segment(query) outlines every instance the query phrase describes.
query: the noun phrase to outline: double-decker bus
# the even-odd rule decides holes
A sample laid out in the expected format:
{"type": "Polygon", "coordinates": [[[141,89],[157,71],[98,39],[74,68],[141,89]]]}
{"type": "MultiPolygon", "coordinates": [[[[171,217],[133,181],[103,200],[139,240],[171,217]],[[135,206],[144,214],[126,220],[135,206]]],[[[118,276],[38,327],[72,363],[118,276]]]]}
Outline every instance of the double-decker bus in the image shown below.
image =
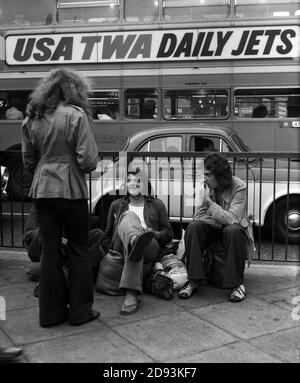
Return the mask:
{"type": "MultiPolygon", "coordinates": [[[[24,115],[28,96],[37,83],[52,69],[62,66],[66,66],[82,72],[91,79],[93,90],[90,99],[94,112],[93,129],[99,150],[119,150],[123,148],[129,136],[140,130],[185,122],[200,123],[234,128],[252,149],[258,151],[299,151],[300,143],[300,0],[38,0],[0,0],[0,150],[14,149],[20,151],[21,121],[24,115]]],[[[21,157],[5,155],[0,162],[9,167],[11,187],[16,196],[26,192],[28,185],[21,185],[21,157]]]]}

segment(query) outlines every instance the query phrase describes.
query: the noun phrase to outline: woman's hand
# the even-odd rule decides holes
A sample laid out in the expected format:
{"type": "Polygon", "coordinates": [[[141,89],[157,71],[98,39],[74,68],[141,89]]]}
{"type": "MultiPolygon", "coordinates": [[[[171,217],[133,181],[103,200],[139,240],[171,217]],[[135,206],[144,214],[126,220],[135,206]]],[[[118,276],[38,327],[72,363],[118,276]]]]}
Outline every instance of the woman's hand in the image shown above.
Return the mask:
{"type": "Polygon", "coordinates": [[[147,228],[143,230],[147,231],[151,231],[152,232],[155,239],[158,240],[160,237],[160,232],[158,231],[156,231],[151,228],[147,228]]]}

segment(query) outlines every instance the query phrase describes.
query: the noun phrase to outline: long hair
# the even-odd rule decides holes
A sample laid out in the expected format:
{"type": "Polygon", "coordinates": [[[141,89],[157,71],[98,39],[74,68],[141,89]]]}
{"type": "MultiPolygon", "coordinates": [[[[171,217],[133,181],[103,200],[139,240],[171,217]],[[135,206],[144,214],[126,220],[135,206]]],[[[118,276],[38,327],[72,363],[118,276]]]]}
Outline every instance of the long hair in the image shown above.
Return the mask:
{"type": "Polygon", "coordinates": [[[140,182],[144,185],[144,189],[143,190],[142,195],[150,197],[152,197],[154,193],[151,183],[146,172],[142,170],[138,167],[134,168],[130,168],[130,163],[128,169],[128,170],[126,175],[124,179],[123,185],[121,187],[120,192],[121,190],[121,195],[125,195],[129,196],[128,190],[127,187],[127,183],[129,175],[133,175],[139,178],[140,178],[140,182]]]}
{"type": "Polygon", "coordinates": [[[27,106],[26,114],[31,118],[42,118],[46,112],[50,114],[54,112],[60,102],[77,106],[82,108],[90,119],[92,115],[88,99],[88,94],[91,90],[88,80],[77,72],[64,68],[60,68],[50,72],[49,76],[42,80],[37,87],[31,94],[29,98],[30,102],[27,106]]]}
{"type": "Polygon", "coordinates": [[[212,172],[212,173],[215,177],[219,185],[226,188],[231,186],[233,181],[232,180],[232,171],[229,163],[226,157],[219,153],[212,153],[205,157],[204,162],[204,167],[208,170],[212,172]]]}

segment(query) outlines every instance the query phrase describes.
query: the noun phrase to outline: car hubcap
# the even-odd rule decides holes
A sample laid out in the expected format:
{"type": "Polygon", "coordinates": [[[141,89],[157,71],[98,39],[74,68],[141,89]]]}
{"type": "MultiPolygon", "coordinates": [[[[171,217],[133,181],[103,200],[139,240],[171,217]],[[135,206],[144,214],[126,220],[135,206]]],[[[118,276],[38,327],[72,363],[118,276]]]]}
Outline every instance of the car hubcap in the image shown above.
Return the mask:
{"type": "Polygon", "coordinates": [[[299,231],[300,229],[300,211],[296,210],[293,210],[289,212],[287,216],[288,229],[292,231],[299,231]]]}

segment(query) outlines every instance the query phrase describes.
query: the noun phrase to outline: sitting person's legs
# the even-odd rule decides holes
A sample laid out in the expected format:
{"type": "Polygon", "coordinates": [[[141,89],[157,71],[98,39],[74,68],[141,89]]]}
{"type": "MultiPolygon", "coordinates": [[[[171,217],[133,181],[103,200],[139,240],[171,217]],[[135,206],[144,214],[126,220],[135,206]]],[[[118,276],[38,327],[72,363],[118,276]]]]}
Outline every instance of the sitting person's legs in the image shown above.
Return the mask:
{"type": "Polygon", "coordinates": [[[217,241],[222,240],[225,248],[226,256],[226,260],[223,285],[225,287],[233,287],[234,289],[230,295],[230,300],[236,302],[243,300],[245,296],[244,277],[245,260],[247,253],[247,236],[244,229],[239,225],[235,224],[226,226],[223,230],[218,229],[201,221],[192,221],[186,230],[185,237],[185,250],[187,259],[188,281],[184,287],[179,292],[178,296],[181,298],[189,298],[197,288],[199,280],[205,279],[205,273],[202,258],[204,250],[217,241]]]}
{"type": "MultiPolygon", "coordinates": [[[[138,309],[139,305],[136,295],[142,293],[143,267],[145,251],[148,246],[151,248],[147,250],[148,254],[155,245],[152,244],[153,237],[146,238],[146,241],[143,242],[143,246],[140,255],[140,261],[132,261],[130,258],[130,249],[134,248],[135,242],[143,231],[140,220],[136,214],[130,211],[126,211],[122,215],[118,224],[117,234],[121,240],[123,245],[124,265],[120,282],[120,288],[127,290],[122,308],[121,313],[126,315],[134,312],[138,309]]],[[[113,242],[118,240],[115,235],[113,242]]]]}
{"type": "Polygon", "coordinates": [[[244,299],[245,295],[244,278],[244,274],[245,262],[247,255],[247,243],[248,239],[244,229],[239,225],[235,224],[226,226],[223,230],[223,243],[225,248],[226,254],[226,261],[224,278],[223,285],[229,287],[233,287],[234,289],[230,296],[230,300],[235,301],[240,301],[244,299]]]}
{"type": "Polygon", "coordinates": [[[206,278],[202,257],[205,250],[212,244],[222,237],[222,231],[200,220],[196,221],[192,221],[188,226],[185,233],[185,251],[188,276],[188,281],[183,288],[179,291],[178,296],[181,298],[189,298],[198,287],[198,282],[206,278]]]}

